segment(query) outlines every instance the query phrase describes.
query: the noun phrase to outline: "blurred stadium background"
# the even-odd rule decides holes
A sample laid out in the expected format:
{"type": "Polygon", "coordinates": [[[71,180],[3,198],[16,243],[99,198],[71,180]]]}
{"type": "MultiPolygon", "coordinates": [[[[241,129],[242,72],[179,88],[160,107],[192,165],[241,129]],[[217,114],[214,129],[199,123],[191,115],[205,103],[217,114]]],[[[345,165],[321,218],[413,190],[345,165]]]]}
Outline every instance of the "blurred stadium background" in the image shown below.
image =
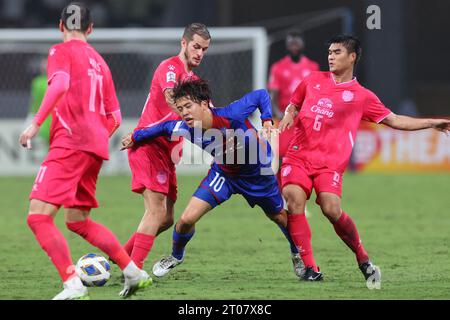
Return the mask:
{"type": "MultiPolygon", "coordinates": [[[[178,52],[181,28],[191,21],[202,21],[212,28],[213,43],[198,73],[210,81],[213,88],[215,105],[220,106],[234,100],[250,90],[266,86],[269,66],[285,54],[284,41],[288,29],[297,28],[304,32],[307,55],[320,63],[321,70],[327,70],[325,41],[337,32],[354,33],[361,38],[363,45],[363,59],[357,70],[357,76],[360,82],[373,91],[395,112],[409,115],[434,116],[448,115],[448,104],[450,100],[449,63],[446,57],[450,44],[446,40],[450,32],[446,20],[450,7],[450,2],[443,0],[349,1],[280,1],[274,6],[268,1],[212,1],[204,0],[134,1],[130,9],[127,1],[86,1],[92,8],[96,31],[91,38],[92,42],[105,57],[112,69],[124,118],[128,120],[113,140],[113,146],[117,146],[121,134],[134,126],[145,101],[153,72],[161,60],[178,52]],[[379,5],[381,12],[381,30],[369,30],[365,23],[370,15],[366,12],[368,5],[379,5]]],[[[34,172],[44,150],[38,146],[29,156],[19,151],[16,141],[17,134],[23,127],[30,103],[30,85],[33,78],[38,73],[41,59],[46,56],[48,47],[61,39],[57,27],[60,8],[68,1],[62,0],[29,1],[25,0],[1,0],[0,20],[0,120],[3,128],[0,132],[0,161],[2,174],[29,174],[34,172]]],[[[385,170],[450,170],[450,144],[434,133],[393,133],[388,130],[364,127],[359,136],[354,154],[353,169],[385,170]]],[[[113,154],[112,160],[105,172],[126,171],[119,155],[113,154]]]]}
{"type": "MultiPolygon", "coordinates": [[[[197,73],[211,82],[215,106],[219,107],[238,98],[252,89],[266,87],[269,66],[285,54],[284,38],[288,30],[297,28],[303,31],[306,44],[306,55],[319,62],[322,70],[327,70],[326,40],[337,33],[353,33],[363,41],[363,56],[357,72],[358,81],[378,95],[394,112],[415,116],[449,116],[450,89],[448,53],[450,49],[449,0],[321,0],[315,1],[279,0],[275,3],[271,0],[138,0],[132,1],[118,0],[96,1],[85,1],[92,9],[95,29],[91,41],[111,66],[125,122],[111,142],[112,157],[102,173],[122,176],[109,181],[123,184],[122,189],[107,189],[111,196],[104,196],[106,208],[111,208],[110,200],[120,198],[129,203],[134,216],[128,226],[118,231],[122,241],[134,229],[142,210],[140,200],[127,189],[129,169],[125,154],[118,152],[120,137],[136,124],[147,95],[153,72],[161,60],[178,53],[182,27],[191,22],[203,22],[211,29],[212,45],[197,73]],[[381,10],[381,30],[369,30],[366,25],[368,5],[378,5],[381,10]]],[[[32,244],[32,253],[45,262],[24,223],[29,189],[46,149],[38,144],[30,153],[20,149],[16,140],[24,127],[30,103],[30,83],[38,73],[41,59],[46,56],[49,46],[61,40],[57,27],[61,9],[69,0],[0,0],[0,168],[1,204],[3,208],[13,206],[8,213],[2,214],[2,221],[12,216],[19,221],[4,223],[5,232],[0,242],[7,243],[19,239],[32,244]],[[12,235],[5,230],[21,230],[12,235]]],[[[442,189],[448,189],[450,166],[450,139],[429,130],[415,133],[395,132],[386,128],[362,125],[353,155],[349,183],[358,182],[363,190],[380,189],[392,182],[391,175],[400,172],[407,172],[400,180],[410,184],[406,192],[399,183],[399,194],[386,193],[383,197],[399,197],[398,210],[406,212],[393,220],[401,224],[408,219],[409,210],[429,214],[429,220],[421,221],[417,228],[434,225],[436,218],[443,234],[428,245],[441,248],[448,263],[449,223],[448,210],[450,203],[442,189]],[[416,194],[424,200],[419,204],[411,200],[416,194]],[[424,180],[430,184],[426,191],[423,186],[424,180]],[[364,185],[363,174],[371,182],[364,185]],[[438,214],[434,218],[427,208],[438,214]],[[433,192],[433,188],[439,189],[442,193],[433,192]],[[381,175],[379,180],[371,172],[381,175]]],[[[181,177],[179,188],[184,189],[183,181],[189,183],[188,190],[192,190],[207,166],[182,165],[179,174],[198,175],[198,179],[181,177]]],[[[448,298],[449,287],[444,286],[440,292],[447,290],[447,294],[408,296],[408,287],[397,296],[375,296],[379,298],[427,297],[448,298]]],[[[377,220],[373,218],[362,226],[364,235],[371,232],[372,241],[376,241],[377,220]]],[[[355,208],[378,215],[380,210],[375,202],[360,201],[362,208],[355,208]]],[[[402,228],[397,228],[385,241],[385,251],[394,244],[402,228]]],[[[449,278],[438,278],[441,271],[432,269],[429,281],[448,282],[449,278]]],[[[190,194],[183,194],[176,209],[178,217],[190,194]]],[[[379,206],[386,206],[387,212],[396,212],[381,196],[379,206]]],[[[122,222],[109,218],[114,231],[122,222]]],[[[344,191],[358,189],[358,185],[344,185],[344,191]]],[[[236,208],[246,207],[246,203],[235,199],[236,208]]],[[[83,255],[86,247],[80,246],[74,251],[83,255]]],[[[377,216],[387,218],[381,223],[387,227],[390,215],[377,216]]],[[[0,256],[2,269],[7,270],[5,259],[0,256]]],[[[160,242],[170,242],[169,236],[165,234],[160,242]]],[[[190,147],[186,146],[185,158],[190,155],[190,147]]],[[[255,293],[249,297],[266,298],[255,293]]],[[[347,266],[352,263],[347,252],[347,266]]],[[[361,213],[361,222],[368,217],[361,213]]],[[[17,298],[28,297],[22,292],[17,298]]],[[[109,183],[100,186],[113,188],[109,183]]],[[[342,298],[355,298],[344,294],[342,298]]],[[[337,237],[333,243],[339,245],[337,237]]]]}

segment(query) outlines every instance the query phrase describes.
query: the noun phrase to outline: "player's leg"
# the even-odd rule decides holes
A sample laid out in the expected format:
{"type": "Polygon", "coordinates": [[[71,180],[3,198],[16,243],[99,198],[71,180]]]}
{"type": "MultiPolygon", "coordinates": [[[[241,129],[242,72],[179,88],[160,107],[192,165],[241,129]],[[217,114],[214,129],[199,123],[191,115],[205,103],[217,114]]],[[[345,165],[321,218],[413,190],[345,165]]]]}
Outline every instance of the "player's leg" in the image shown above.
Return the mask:
{"type": "Polygon", "coordinates": [[[212,168],[200,184],[173,230],[172,253],[169,257],[162,259],[155,264],[153,268],[153,273],[157,276],[161,277],[165,275],[174,267],[182,262],[184,258],[185,248],[187,244],[191,239],[195,232],[195,223],[205,214],[213,208],[230,198],[233,192],[233,189],[226,177],[222,172],[212,168]]]}
{"type": "Polygon", "coordinates": [[[283,209],[281,212],[277,213],[266,214],[267,217],[275,223],[276,223],[279,228],[282,232],[288,241],[290,245],[291,258],[295,275],[300,278],[303,276],[305,267],[301,258],[299,251],[291,237],[288,230],[288,215],[287,211],[283,209]]]}
{"type": "Polygon", "coordinates": [[[138,266],[142,268],[145,260],[152,248],[156,236],[169,228],[173,225],[173,206],[176,200],[176,179],[175,168],[166,163],[171,160],[164,161],[164,155],[159,153],[155,156],[154,152],[162,152],[159,150],[155,150],[155,146],[150,145],[129,151],[129,161],[132,172],[132,191],[142,193],[144,199],[145,211],[137,230],[126,243],[124,247],[138,266]]]}
{"type": "Polygon", "coordinates": [[[75,272],[75,270],[70,253],[70,250],[66,240],[63,235],[53,222],[53,220],[59,208],[60,207],[33,198],[30,203],[30,208],[27,222],[30,228],[33,232],[38,242],[42,248],[47,254],[58,271],[64,286],[64,290],[52,299],[56,300],[79,299],[84,299],[88,297],[88,292],[75,272]]]}
{"type": "Polygon", "coordinates": [[[75,268],[73,264],[68,244],[62,233],[58,229],[54,223],[54,218],[60,206],[71,201],[76,187],[76,175],[72,167],[78,167],[77,160],[72,158],[73,152],[74,151],[60,148],[52,148],[43,163],[36,177],[30,197],[30,205],[27,223],[41,246],[57,269],[64,285],[64,290],[53,298],[57,300],[65,299],[82,299],[87,298],[87,290],[75,272],[75,268]]]}
{"type": "MultiPolygon", "coordinates": [[[[137,289],[136,286],[145,287],[151,284],[151,278],[144,272],[137,267],[123,248],[117,238],[106,226],[94,221],[90,217],[90,212],[91,208],[99,206],[95,197],[97,179],[102,163],[102,159],[81,151],[76,155],[83,160],[84,168],[79,169],[83,171],[80,177],[72,206],[65,207],[65,213],[66,225],[68,229],[84,238],[88,242],[102,251],[110,257],[120,268],[124,272],[125,284],[132,283],[133,289],[137,289]]],[[[126,295],[132,293],[127,291],[126,295]]]]}
{"type": "Polygon", "coordinates": [[[65,213],[66,225],[69,230],[79,235],[92,245],[102,251],[107,255],[123,270],[130,264],[131,259],[123,248],[115,235],[105,226],[91,219],[89,213],[90,209],[88,208],[83,209],[75,208],[66,208],[65,213]]]}
{"type": "Polygon", "coordinates": [[[153,272],[156,276],[160,277],[164,276],[172,269],[183,262],[186,244],[193,238],[195,231],[195,225],[201,218],[205,214],[213,208],[208,202],[193,196],[185,210],[173,229],[172,254],[169,256],[158,261],[153,267],[153,272]]]}
{"type": "Polygon", "coordinates": [[[147,287],[153,282],[145,271],[139,269],[131,259],[129,255],[125,251],[116,237],[108,228],[101,224],[92,220],[89,213],[89,209],[66,208],[65,211],[66,224],[68,229],[84,238],[88,242],[92,245],[98,248],[110,257],[120,268],[123,272],[125,280],[125,286],[127,290],[121,295],[126,297],[138,289],[147,287]]]}
{"type": "Polygon", "coordinates": [[[145,209],[146,209],[143,217],[136,231],[133,236],[133,244],[130,255],[133,261],[141,268],[143,268],[144,263],[153,246],[156,236],[160,233],[164,231],[173,224],[173,201],[170,201],[165,194],[164,194],[146,189],[143,193],[145,209]]]}
{"type": "Polygon", "coordinates": [[[318,194],[317,201],[321,208],[322,212],[332,224],[336,233],[343,241],[355,254],[357,262],[366,279],[371,278],[375,283],[379,283],[381,280],[381,274],[379,268],[375,266],[370,262],[369,257],[362,243],[356,226],[351,217],[342,210],[341,201],[341,181],[340,174],[337,178],[337,173],[324,173],[319,175],[315,179],[314,184],[318,194]]]}
{"type": "Polygon", "coordinates": [[[212,209],[212,206],[207,202],[194,196],[190,201],[174,228],[173,235],[173,240],[172,255],[181,261],[184,257],[185,247],[189,241],[193,236],[195,232],[195,225],[201,218],[201,217],[212,209]]]}
{"type": "Polygon", "coordinates": [[[300,251],[301,257],[305,266],[305,270],[306,280],[320,280],[322,276],[316,263],[313,255],[311,230],[305,214],[306,201],[308,200],[312,190],[312,181],[303,168],[284,164],[281,171],[282,179],[282,193],[287,203],[288,209],[288,229],[292,239],[300,251]]]}
{"type": "Polygon", "coordinates": [[[252,208],[257,205],[263,210],[267,217],[277,225],[287,240],[290,246],[290,250],[295,274],[300,277],[303,267],[304,267],[300,257],[299,252],[288,231],[288,214],[283,208],[284,205],[277,179],[272,175],[259,175],[252,177],[247,177],[234,181],[234,187],[237,192],[242,194],[252,208]]]}

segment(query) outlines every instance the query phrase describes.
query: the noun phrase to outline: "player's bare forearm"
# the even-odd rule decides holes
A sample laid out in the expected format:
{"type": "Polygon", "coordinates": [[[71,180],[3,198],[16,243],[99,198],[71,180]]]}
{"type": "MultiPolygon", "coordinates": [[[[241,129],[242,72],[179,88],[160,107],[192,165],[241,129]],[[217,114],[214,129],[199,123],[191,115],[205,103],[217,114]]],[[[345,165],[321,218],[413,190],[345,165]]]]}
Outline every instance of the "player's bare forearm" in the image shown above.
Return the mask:
{"type": "Polygon", "coordinates": [[[294,122],[294,120],[298,113],[298,107],[292,104],[289,104],[285,111],[285,112],[284,116],[279,125],[280,132],[291,128],[294,122]]]}
{"type": "Polygon", "coordinates": [[[397,115],[392,113],[382,121],[382,123],[392,128],[400,130],[411,131],[433,128],[439,131],[447,133],[450,129],[450,120],[446,119],[417,118],[409,117],[410,116],[397,115]]]}
{"type": "Polygon", "coordinates": [[[173,94],[173,90],[171,89],[166,89],[164,92],[164,94],[166,102],[172,110],[173,111],[178,114],[179,113],[175,105],[172,94],[173,94]]]}

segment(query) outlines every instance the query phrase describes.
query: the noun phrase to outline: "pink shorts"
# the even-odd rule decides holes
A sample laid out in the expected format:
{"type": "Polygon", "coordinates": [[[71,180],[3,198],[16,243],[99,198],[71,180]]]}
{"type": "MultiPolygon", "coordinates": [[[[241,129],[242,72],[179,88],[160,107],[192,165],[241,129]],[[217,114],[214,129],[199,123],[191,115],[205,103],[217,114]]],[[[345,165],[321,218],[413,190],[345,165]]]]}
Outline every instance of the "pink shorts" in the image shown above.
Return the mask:
{"type": "Polygon", "coordinates": [[[62,148],[51,148],[48,153],[41,166],[36,177],[29,199],[35,199],[67,208],[78,208],[87,210],[98,207],[98,203],[95,197],[97,179],[102,165],[103,159],[91,153],[81,151],[62,148]]]}
{"type": "Polygon", "coordinates": [[[305,192],[309,200],[312,193],[313,187],[317,195],[322,192],[327,192],[335,194],[340,197],[342,193],[342,173],[337,172],[326,168],[318,169],[310,168],[306,165],[300,163],[297,165],[283,163],[281,167],[281,185],[282,189],[287,185],[292,184],[300,186],[305,192]]]}
{"type": "Polygon", "coordinates": [[[136,148],[128,149],[128,158],[130,167],[132,174],[132,191],[138,193],[143,193],[147,189],[164,194],[169,198],[175,202],[177,198],[177,183],[175,167],[170,155],[166,154],[158,144],[154,143],[147,143],[136,148]]]}

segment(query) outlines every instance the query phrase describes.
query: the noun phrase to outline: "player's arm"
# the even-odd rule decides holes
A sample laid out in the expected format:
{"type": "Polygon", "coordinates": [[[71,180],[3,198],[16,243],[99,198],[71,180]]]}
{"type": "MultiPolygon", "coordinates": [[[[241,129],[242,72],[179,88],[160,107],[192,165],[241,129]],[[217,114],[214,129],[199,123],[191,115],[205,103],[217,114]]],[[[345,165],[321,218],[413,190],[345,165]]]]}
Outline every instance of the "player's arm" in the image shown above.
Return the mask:
{"type": "Polygon", "coordinates": [[[111,73],[109,72],[108,82],[107,89],[104,101],[106,115],[107,121],[107,127],[109,134],[110,138],[119,127],[122,121],[122,119],[119,102],[117,97],[115,88],[111,73]]]}
{"type": "Polygon", "coordinates": [[[447,134],[450,130],[450,120],[446,119],[417,118],[391,113],[383,120],[380,122],[392,128],[400,130],[411,131],[426,129],[431,128],[438,130],[447,134]]]}
{"type": "Polygon", "coordinates": [[[251,92],[243,96],[242,98],[219,110],[220,115],[233,119],[242,121],[246,119],[258,108],[261,114],[261,119],[263,123],[266,121],[272,121],[272,110],[270,98],[268,91],[265,89],[260,89],[251,92]]]}
{"type": "Polygon", "coordinates": [[[409,131],[420,130],[429,128],[433,128],[447,134],[450,129],[450,120],[444,119],[416,118],[402,115],[398,115],[394,113],[389,109],[385,107],[378,97],[372,92],[368,90],[366,100],[364,104],[363,120],[371,121],[377,123],[382,123],[394,129],[409,131]]]}
{"type": "Polygon", "coordinates": [[[287,107],[285,111],[284,116],[279,125],[280,132],[291,128],[294,123],[294,121],[300,110],[305,98],[307,85],[304,79],[297,87],[292,95],[290,103],[287,107]]]}
{"type": "Polygon", "coordinates": [[[160,136],[175,137],[184,136],[188,133],[187,126],[181,121],[166,121],[144,128],[138,129],[122,138],[122,146],[123,146],[121,150],[126,149],[138,144],[142,144],[147,142],[155,138],[160,136]]]}
{"type": "Polygon", "coordinates": [[[63,47],[57,45],[50,48],[49,52],[47,68],[48,82],[48,86],[45,94],[38,111],[35,116],[30,126],[22,132],[19,139],[19,143],[24,147],[31,149],[31,140],[39,131],[41,125],[52,111],[60,99],[70,87],[70,70],[71,60],[69,53],[67,53],[63,47]]]}
{"type": "Polygon", "coordinates": [[[168,88],[164,90],[164,94],[166,102],[172,110],[173,111],[178,114],[179,113],[175,105],[175,103],[173,99],[173,89],[169,88],[168,88]]]}
{"type": "Polygon", "coordinates": [[[177,69],[176,66],[172,65],[169,61],[165,61],[159,65],[155,73],[156,80],[165,98],[166,103],[172,110],[174,112],[178,115],[178,111],[175,106],[173,99],[173,89],[177,82],[177,79],[179,79],[182,71],[177,69]]]}

